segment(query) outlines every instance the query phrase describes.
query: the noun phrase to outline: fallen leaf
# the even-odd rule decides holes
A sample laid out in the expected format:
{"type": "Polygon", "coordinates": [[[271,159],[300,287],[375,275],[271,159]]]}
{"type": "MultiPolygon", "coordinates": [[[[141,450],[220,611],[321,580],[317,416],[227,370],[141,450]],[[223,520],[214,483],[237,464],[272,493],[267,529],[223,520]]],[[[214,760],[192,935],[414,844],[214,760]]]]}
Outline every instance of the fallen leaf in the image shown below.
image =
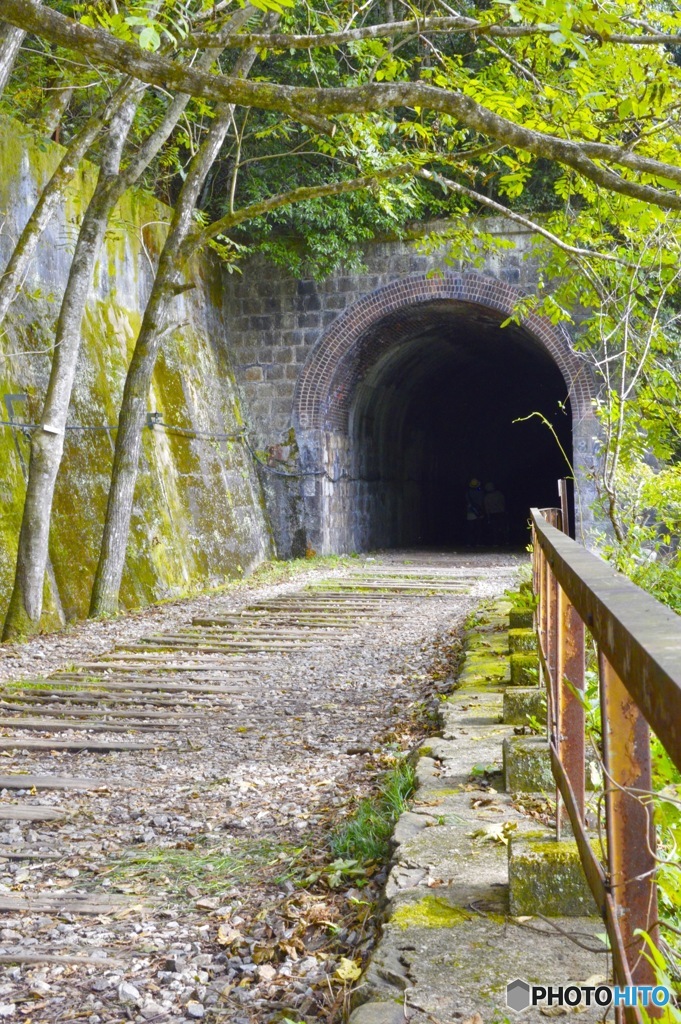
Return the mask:
{"type": "Polygon", "coordinates": [[[341,957],[340,964],[335,973],[336,977],[345,982],[357,981],[362,973],[361,965],[357,962],[348,958],[341,957]]]}
{"type": "Polygon", "coordinates": [[[224,924],[219,927],[217,935],[217,942],[221,945],[231,945],[242,938],[242,933],[229,924],[224,924]]]}

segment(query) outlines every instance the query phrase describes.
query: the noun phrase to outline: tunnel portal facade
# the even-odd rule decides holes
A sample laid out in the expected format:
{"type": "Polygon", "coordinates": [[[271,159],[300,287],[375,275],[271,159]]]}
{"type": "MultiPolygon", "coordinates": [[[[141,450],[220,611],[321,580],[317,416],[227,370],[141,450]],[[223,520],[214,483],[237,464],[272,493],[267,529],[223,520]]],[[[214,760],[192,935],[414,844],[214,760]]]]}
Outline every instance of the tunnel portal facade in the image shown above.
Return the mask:
{"type": "Polygon", "coordinates": [[[269,295],[261,281],[241,303],[242,332],[237,341],[238,370],[252,427],[269,458],[262,474],[279,554],[336,553],[391,547],[433,546],[450,547],[469,542],[465,495],[470,479],[497,486],[506,496],[510,542],[527,543],[528,507],[557,504],[556,479],[574,474],[576,532],[587,542],[590,534],[596,423],[593,412],[594,380],[587,363],[576,354],[566,330],[531,312],[512,321],[520,300],[533,286],[522,266],[522,239],[516,240],[515,259],[476,271],[447,269],[419,255],[384,262],[384,273],[345,278],[316,286],[269,281],[269,295]],[[243,330],[267,342],[244,361],[243,330]],[[260,302],[260,315],[250,312],[260,302]]]}

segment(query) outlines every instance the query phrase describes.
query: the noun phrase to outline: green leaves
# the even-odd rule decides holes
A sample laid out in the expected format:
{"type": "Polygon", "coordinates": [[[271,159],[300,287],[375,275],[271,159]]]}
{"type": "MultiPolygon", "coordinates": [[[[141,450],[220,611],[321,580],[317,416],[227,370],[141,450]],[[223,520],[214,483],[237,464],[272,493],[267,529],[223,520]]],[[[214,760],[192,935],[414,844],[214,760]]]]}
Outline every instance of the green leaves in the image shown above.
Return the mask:
{"type": "Polygon", "coordinates": [[[127,5],[127,11],[115,9],[113,13],[102,4],[80,4],[77,8],[83,11],[81,22],[90,27],[104,29],[125,42],[130,42],[136,40],[141,49],[155,51],[159,49],[163,41],[175,45],[179,39],[187,38],[189,25],[183,4],[171,1],[157,6],[151,3],[127,5]]]}
{"type": "Polygon", "coordinates": [[[250,5],[264,12],[283,13],[285,8],[293,8],[296,0],[249,0],[250,5]]]}

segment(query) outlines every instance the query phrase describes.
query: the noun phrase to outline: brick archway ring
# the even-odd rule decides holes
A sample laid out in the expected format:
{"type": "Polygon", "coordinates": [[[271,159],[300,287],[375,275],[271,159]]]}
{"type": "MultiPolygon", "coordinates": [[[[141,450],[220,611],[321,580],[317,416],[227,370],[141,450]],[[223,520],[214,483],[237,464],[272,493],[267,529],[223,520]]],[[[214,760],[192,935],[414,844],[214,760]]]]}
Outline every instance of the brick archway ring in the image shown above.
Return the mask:
{"type": "MultiPolygon", "coordinates": [[[[362,338],[383,318],[408,307],[449,300],[458,305],[464,304],[499,313],[504,319],[513,313],[523,293],[506,283],[480,274],[446,272],[439,276],[415,275],[404,277],[378,289],[349,306],[323,334],[310,355],[299,378],[294,401],[294,423],[302,430],[344,429],[354,390],[352,379],[337,387],[337,378],[343,367],[362,344],[362,338]]],[[[572,404],[573,422],[577,425],[590,411],[596,391],[589,367],[573,352],[567,332],[546,318],[531,312],[521,318],[520,326],[545,349],[562,374],[572,404]]]]}

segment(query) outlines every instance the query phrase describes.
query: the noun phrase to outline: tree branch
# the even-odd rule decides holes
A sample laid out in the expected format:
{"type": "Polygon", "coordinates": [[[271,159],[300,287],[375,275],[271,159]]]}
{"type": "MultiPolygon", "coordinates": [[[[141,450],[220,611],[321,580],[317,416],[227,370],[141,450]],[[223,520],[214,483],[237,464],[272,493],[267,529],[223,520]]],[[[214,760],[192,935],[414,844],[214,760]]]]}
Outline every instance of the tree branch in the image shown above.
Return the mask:
{"type": "MultiPolygon", "coordinates": [[[[219,29],[216,33],[202,32],[191,35],[179,44],[182,48],[204,47],[212,45],[211,40],[217,40],[226,47],[250,46],[287,49],[307,49],[338,46],[368,39],[387,38],[399,35],[416,35],[429,32],[458,34],[463,33],[505,38],[523,38],[528,36],[547,35],[559,30],[559,25],[530,25],[485,24],[477,19],[460,16],[427,17],[373,25],[341,31],[321,34],[247,33],[221,41],[219,29]]],[[[681,41],[681,35],[661,33],[621,34],[617,33],[609,34],[601,33],[584,26],[574,26],[573,31],[580,36],[603,43],[634,45],[678,45],[681,41]]]]}
{"type": "Polygon", "coordinates": [[[475,131],[508,145],[571,167],[600,187],[667,209],[681,209],[681,195],[625,179],[613,171],[594,163],[590,156],[681,183],[681,167],[624,151],[617,146],[568,140],[519,125],[489,110],[467,95],[417,82],[393,82],[342,88],[315,88],[246,81],[224,76],[201,73],[117,39],[106,32],[85,27],[49,8],[40,8],[34,0],[3,0],[3,18],[8,22],[103,63],[133,75],[141,81],[212,100],[285,112],[296,119],[302,110],[312,117],[348,113],[369,113],[402,106],[434,110],[450,114],[475,131]]]}
{"type": "Polygon", "coordinates": [[[183,259],[188,259],[195,251],[213,238],[245,222],[287,205],[346,193],[372,187],[378,182],[414,173],[414,166],[408,162],[394,167],[356,178],[325,185],[311,186],[304,186],[249,205],[228,214],[199,231],[195,232],[187,238],[183,246],[183,259]]]}
{"type": "Polygon", "coordinates": [[[444,177],[438,173],[423,168],[416,172],[418,176],[437,183],[448,190],[467,197],[508,219],[523,226],[533,233],[540,235],[571,256],[605,260],[627,266],[632,266],[613,254],[594,251],[570,245],[536,222],[512,210],[476,191],[444,177]]]}

